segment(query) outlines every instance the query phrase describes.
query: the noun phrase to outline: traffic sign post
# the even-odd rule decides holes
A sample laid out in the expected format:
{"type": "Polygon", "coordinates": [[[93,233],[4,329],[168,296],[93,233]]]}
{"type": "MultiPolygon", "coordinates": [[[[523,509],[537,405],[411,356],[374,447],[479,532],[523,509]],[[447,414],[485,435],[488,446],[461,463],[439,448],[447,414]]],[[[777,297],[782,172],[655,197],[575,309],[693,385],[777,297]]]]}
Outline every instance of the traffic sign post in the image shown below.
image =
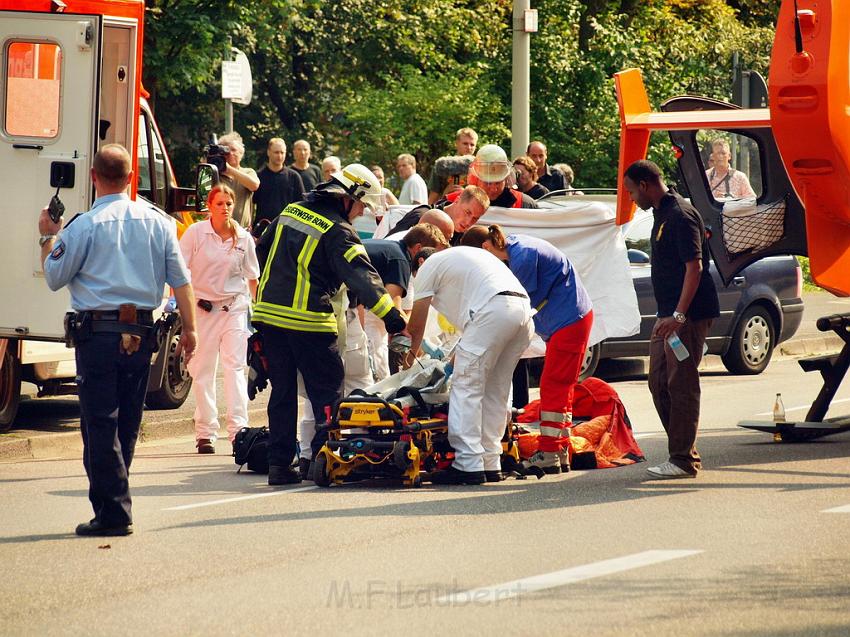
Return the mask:
{"type": "Polygon", "coordinates": [[[221,82],[222,98],[225,102],[225,128],[228,133],[233,131],[233,103],[244,105],[250,104],[253,94],[253,85],[250,64],[246,55],[241,51],[231,45],[228,37],[228,51],[235,59],[222,61],[221,74],[221,82]]]}

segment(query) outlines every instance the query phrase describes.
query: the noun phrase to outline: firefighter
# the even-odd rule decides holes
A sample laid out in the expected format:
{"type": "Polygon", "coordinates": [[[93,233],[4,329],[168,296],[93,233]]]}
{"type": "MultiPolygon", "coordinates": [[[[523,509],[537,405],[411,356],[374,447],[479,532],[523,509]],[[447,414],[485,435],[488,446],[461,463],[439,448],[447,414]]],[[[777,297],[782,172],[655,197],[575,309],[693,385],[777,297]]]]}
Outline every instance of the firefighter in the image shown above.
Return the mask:
{"type": "MultiPolygon", "coordinates": [[[[339,399],[344,372],[337,340],[337,322],[330,300],[343,283],[370,311],[383,320],[390,335],[405,330],[405,320],[382,285],[351,222],[368,208],[382,213],[382,190],[376,177],[362,164],[351,164],[332,174],[329,181],[320,184],[300,202],[290,204],[264,232],[257,246],[257,253],[262,272],[252,323],[263,333],[272,390],[268,410],[270,436],[268,450],[270,486],[301,482],[301,476],[289,466],[296,452],[297,390],[297,372],[301,373],[317,423],[325,423],[327,410],[339,399]]],[[[314,454],[323,445],[327,434],[320,430],[312,442],[314,454]]]]}

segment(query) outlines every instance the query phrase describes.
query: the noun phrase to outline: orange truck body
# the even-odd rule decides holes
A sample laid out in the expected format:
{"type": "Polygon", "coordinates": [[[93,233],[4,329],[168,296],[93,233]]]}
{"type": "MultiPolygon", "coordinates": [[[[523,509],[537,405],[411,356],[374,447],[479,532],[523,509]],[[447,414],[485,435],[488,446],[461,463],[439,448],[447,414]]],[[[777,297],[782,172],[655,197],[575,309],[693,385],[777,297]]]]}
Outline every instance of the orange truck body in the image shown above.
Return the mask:
{"type": "Polygon", "coordinates": [[[850,295],[850,1],[797,0],[797,13],[800,19],[803,52],[796,51],[794,0],[784,0],[778,18],[769,78],[769,109],[708,110],[660,113],[652,111],[639,70],[631,69],[615,74],[621,126],[617,212],[618,224],[631,220],[635,208],[621,183],[624,171],[634,161],[645,158],[651,132],[655,130],[692,130],[704,128],[744,129],[751,128],[771,128],[788,176],[804,208],[811,273],[817,284],[837,295],[850,295]]]}

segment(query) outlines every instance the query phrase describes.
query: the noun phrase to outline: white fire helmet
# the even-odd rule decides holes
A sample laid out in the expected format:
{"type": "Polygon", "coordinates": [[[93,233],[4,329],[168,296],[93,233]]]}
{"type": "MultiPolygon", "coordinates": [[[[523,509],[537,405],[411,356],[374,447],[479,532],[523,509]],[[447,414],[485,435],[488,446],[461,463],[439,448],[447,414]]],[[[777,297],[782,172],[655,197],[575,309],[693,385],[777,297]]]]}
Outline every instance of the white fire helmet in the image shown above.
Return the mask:
{"type": "Polygon", "coordinates": [[[478,178],[481,182],[490,183],[506,180],[511,171],[511,165],[508,160],[506,153],[499,145],[488,144],[481,147],[477,153],[475,159],[472,163],[470,169],[478,178]]]}
{"type": "Polygon", "coordinates": [[[360,201],[374,212],[380,215],[386,209],[382,188],[378,179],[366,166],[358,163],[352,163],[344,167],[341,171],[332,173],[331,178],[339,183],[353,199],[360,201]]]}

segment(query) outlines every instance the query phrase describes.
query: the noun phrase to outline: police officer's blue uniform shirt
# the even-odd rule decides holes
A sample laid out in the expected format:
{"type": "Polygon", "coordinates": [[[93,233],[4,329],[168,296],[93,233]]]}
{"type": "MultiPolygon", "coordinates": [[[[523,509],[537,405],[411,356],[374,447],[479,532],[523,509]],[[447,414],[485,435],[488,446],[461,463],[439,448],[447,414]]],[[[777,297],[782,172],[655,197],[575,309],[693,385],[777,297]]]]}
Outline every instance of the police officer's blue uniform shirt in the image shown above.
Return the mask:
{"type": "Polygon", "coordinates": [[[161,304],[165,284],[178,288],[190,282],[190,276],[180,251],[174,222],[148,204],[133,201],[124,193],[103,196],[96,199],[91,210],[81,215],[62,230],[44,264],[45,277],[50,288],[55,291],[67,285],[70,292],[72,308],[77,311],[92,310],[116,310],[122,304],[134,304],[140,309],[154,309],[161,304]]]}
{"type": "Polygon", "coordinates": [[[509,235],[506,239],[509,266],[511,270],[529,294],[531,306],[538,311],[533,317],[536,332],[546,341],[558,330],[579,320],[589,313],[592,308],[592,303],[575,269],[563,253],[550,243],[544,240],[526,235],[509,235]]]}

